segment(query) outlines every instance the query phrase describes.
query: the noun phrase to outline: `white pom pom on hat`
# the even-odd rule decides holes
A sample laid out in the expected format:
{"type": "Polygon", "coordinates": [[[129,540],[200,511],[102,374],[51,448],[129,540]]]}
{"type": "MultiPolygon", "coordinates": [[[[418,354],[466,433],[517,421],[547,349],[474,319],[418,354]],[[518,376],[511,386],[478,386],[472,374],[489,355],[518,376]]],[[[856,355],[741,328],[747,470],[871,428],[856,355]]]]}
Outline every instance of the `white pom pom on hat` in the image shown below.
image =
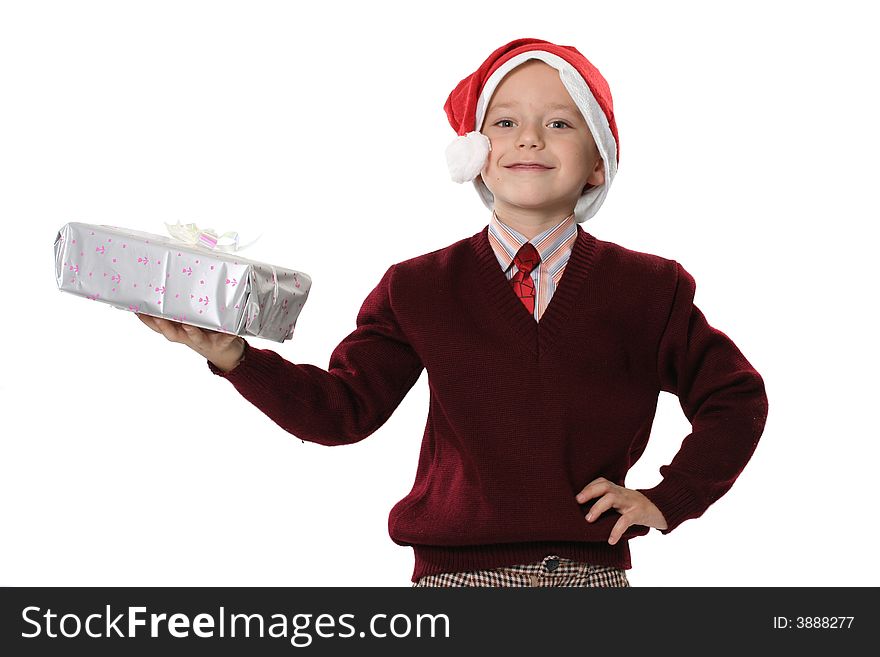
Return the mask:
{"type": "Polygon", "coordinates": [[[495,50],[474,73],[461,80],[449,96],[444,106],[450,124],[459,135],[446,148],[447,164],[452,180],[458,183],[472,181],[480,197],[489,209],[493,208],[494,196],[478,176],[486,164],[491,147],[489,138],[480,132],[489,100],[503,77],[517,66],[530,59],[539,59],[558,70],[563,84],[585,118],[605,166],[605,182],[601,185],[592,187],[580,196],[575,208],[575,219],[580,223],[595,215],[605,198],[619,164],[619,141],[610,88],[601,73],[575,47],[558,45],[544,40],[529,38],[514,40],[495,50]]]}
{"type": "Polygon", "coordinates": [[[487,136],[477,131],[472,131],[456,138],[449,144],[446,150],[446,155],[449,171],[453,181],[460,183],[472,180],[481,172],[487,160],[491,147],[491,143],[487,136]]]}

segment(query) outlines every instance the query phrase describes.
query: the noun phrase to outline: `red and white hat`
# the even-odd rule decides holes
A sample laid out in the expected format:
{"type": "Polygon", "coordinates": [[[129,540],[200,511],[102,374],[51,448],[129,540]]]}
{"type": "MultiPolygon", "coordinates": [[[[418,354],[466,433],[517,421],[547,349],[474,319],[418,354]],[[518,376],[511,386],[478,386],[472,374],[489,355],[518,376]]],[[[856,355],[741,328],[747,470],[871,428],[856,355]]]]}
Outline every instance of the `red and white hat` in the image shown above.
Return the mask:
{"type": "Polygon", "coordinates": [[[575,208],[575,220],[581,223],[595,214],[603,202],[616,172],[619,161],[619,141],[610,88],[601,73],[575,47],[557,45],[547,41],[533,38],[521,38],[510,42],[494,51],[474,73],[461,80],[449,96],[444,106],[449,122],[459,135],[446,149],[447,164],[453,181],[460,183],[471,180],[487,208],[493,209],[494,196],[478,176],[487,162],[491,144],[487,136],[480,132],[488,104],[498,84],[512,69],[530,59],[538,59],[558,70],[561,81],[585,119],[604,162],[605,180],[602,185],[592,187],[580,197],[575,208]]]}

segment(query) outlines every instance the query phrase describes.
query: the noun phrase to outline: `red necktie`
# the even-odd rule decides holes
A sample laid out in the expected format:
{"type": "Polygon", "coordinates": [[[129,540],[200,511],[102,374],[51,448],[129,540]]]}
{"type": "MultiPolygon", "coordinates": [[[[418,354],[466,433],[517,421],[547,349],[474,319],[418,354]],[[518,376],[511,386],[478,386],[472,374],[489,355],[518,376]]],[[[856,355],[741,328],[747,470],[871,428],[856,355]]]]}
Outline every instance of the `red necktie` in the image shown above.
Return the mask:
{"type": "Polygon", "coordinates": [[[540,262],[540,256],[536,249],[530,242],[526,242],[522,246],[514,258],[518,270],[511,280],[511,283],[514,291],[521,300],[528,311],[533,314],[535,305],[535,288],[530,273],[540,262]]]}

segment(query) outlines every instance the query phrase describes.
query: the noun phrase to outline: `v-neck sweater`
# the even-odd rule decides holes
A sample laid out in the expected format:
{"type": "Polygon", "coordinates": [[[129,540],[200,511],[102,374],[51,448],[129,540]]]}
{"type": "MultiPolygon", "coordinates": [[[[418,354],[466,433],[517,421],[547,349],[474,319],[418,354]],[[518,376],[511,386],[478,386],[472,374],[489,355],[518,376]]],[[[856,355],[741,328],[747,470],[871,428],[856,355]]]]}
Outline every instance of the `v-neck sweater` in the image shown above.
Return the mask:
{"type": "Polygon", "coordinates": [[[412,490],[390,510],[388,529],[394,543],[414,548],[413,582],[429,574],[485,569],[531,562],[550,554],[599,565],[632,568],[628,540],[651,531],[648,526],[632,525],[613,546],[607,540],[620,515],[613,507],[589,523],[584,516],[597,498],[580,505],[574,496],[599,476],[624,487],[626,474],[646,449],[660,391],[676,394],[692,429],[670,463],[659,468],[662,479],[654,488],[638,488],[664,515],[667,535],[686,520],[697,517],[729,490],[754,452],[766,421],[768,406],[763,379],[726,334],[711,326],[694,303],[695,280],[678,262],[599,239],[579,227],[564,275],[539,322],[535,320],[510,287],[487,238],[488,228],[441,249],[391,265],[363,302],[353,331],[332,351],[328,368],[291,363],[272,350],[245,346],[244,360],[229,373],[207,365],[282,428],[302,440],[334,447],[364,440],[384,424],[426,368],[430,395],[428,415],[412,490]]]}
{"type": "Polygon", "coordinates": [[[573,246],[577,238],[577,224],[572,213],[555,225],[530,238],[500,220],[494,209],[489,222],[487,237],[501,269],[505,274],[508,284],[513,285],[512,280],[519,270],[515,262],[516,256],[524,244],[528,242],[538,251],[539,262],[530,273],[535,295],[534,300],[534,319],[540,321],[562,277],[573,246]]]}

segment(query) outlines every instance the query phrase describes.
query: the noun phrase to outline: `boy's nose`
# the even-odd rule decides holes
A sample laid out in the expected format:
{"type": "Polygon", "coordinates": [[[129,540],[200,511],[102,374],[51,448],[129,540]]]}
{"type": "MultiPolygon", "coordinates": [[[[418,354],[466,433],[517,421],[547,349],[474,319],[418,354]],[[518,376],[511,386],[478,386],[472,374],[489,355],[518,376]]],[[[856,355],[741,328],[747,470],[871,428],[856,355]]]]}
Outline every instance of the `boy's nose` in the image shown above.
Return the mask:
{"type": "Polygon", "coordinates": [[[524,130],[519,136],[518,141],[519,146],[529,146],[543,143],[541,139],[534,131],[528,131],[524,130]]]}

